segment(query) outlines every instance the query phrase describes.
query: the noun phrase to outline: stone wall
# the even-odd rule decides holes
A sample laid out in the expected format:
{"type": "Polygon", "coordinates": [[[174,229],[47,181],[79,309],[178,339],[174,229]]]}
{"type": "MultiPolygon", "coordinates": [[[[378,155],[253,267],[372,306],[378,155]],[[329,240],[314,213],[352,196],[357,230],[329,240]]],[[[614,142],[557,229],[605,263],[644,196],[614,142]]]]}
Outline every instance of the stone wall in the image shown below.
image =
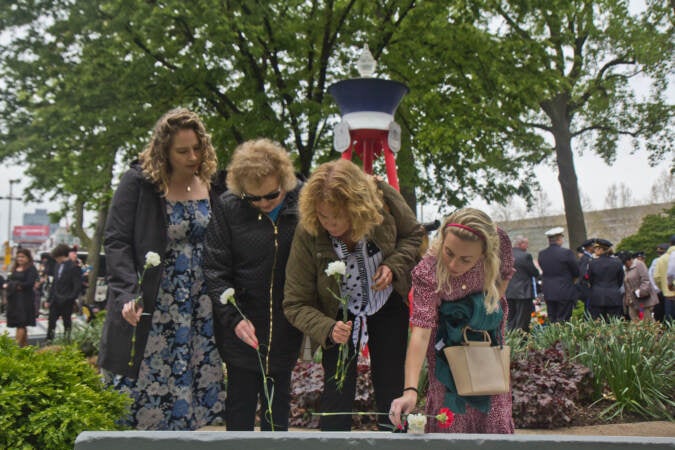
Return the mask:
{"type": "MultiPolygon", "coordinates": [[[[661,213],[672,207],[675,203],[671,202],[596,211],[585,212],[584,215],[588,237],[597,237],[607,239],[617,245],[625,237],[635,234],[641,225],[644,216],[661,213]]],[[[536,256],[538,252],[548,246],[544,232],[551,228],[560,226],[566,229],[566,221],[564,215],[542,217],[501,222],[499,226],[506,230],[512,239],[518,235],[523,235],[529,239],[529,252],[536,256]]],[[[581,243],[570,243],[566,240],[563,246],[575,249],[581,243]]],[[[566,230],[565,237],[569,235],[566,230]]]]}

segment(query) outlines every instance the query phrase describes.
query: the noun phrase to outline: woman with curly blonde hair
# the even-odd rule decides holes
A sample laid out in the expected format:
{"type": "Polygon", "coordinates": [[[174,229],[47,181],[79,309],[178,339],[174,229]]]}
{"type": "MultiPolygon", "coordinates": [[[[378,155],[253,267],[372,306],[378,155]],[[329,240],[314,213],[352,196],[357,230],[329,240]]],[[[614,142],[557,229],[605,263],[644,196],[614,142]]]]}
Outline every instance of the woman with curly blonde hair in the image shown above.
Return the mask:
{"type": "MultiPolygon", "coordinates": [[[[140,165],[147,179],[157,186],[158,190],[165,196],[169,193],[170,185],[174,184],[174,191],[191,191],[194,183],[199,183],[208,188],[212,178],[217,168],[217,159],[215,151],[211,143],[211,137],[206,131],[203,123],[197,114],[185,108],[176,108],[168,112],[159,119],[154,128],[151,140],[145,149],[139,155],[140,165]],[[171,161],[171,148],[176,138],[180,138],[177,134],[187,135],[194,133],[191,137],[194,141],[194,155],[189,155],[194,158],[187,161],[185,174],[181,173],[183,167],[178,167],[175,161],[171,161]]],[[[184,151],[177,154],[188,154],[184,151]]]]}
{"type": "Polygon", "coordinates": [[[410,321],[412,328],[405,364],[405,387],[401,396],[392,402],[390,412],[394,425],[401,426],[401,414],[411,413],[417,402],[419,376],[426,350],[429,384],[425,414],[434,415],[444,406],[455,412],[455,420],[449,428],[443,429],[434,420],[427,424],[426,432],[487,433],[513,433],[514,427],[511,411],[511,392],[490,396],[458,396],[443,350],[445,346],[461,344],[452,340],[457,336],[462,336],[461,330],[466,326],[474,330],[488,330],[494,344],[503,342],[504,325],[507,314],[507,304],[504,297],[507,285],[514,272],[514,260],[510,240],[505,232],[497,227],[488,215],[478,209],[466,208],[455,212],[445,219],[431,248],[413,271],[413,313],[410,321]]]}
{"type": "MultiPolygon", "coordinates": [[[[287,267],[284,312],[291,323],[311,338],[315,346],[322,345],[325,387],[321,400],[321,412],[351,411],[356,390],[356,361],[351,361],[341,390],[334,378],[338,356],[338,344],[349,344],[349,360],[367,344],[370,350],[372,378],[378,409],[386,408],[403,387],[403,367],[407,336],[408,309],[405,304],[410,286],[410,271],[416,262],[424,231],[400,194],[386,183],[376,181],[350,161],[341,159],[320,165],[309,179],[300,195],[300,223],[295,234],[287,267]],[[329,262],[343,261],[346,273],[339,282],[326,272],[329,262]],[[340,302],[333,296],[333,292],[346,299],[350,319],[343,322],[340,302]]],[[[350,431],[351,416],[322,416],[320,423],[322,431],[350,431]]]]}
{"type": "Polygon", "coordinates": [[[222,362],[218,353],[214,335],[212,305],[206,289],[202,267],[206,229],[211,219],[211,207],[216,198],[216,185],[210,182],[217,165],[216,155],[203,123],[195,113],[182,107],[165,113],[156,124],[149,144],[123,176],[113,197],[105,228],[104,243],[109,277],[107,312],[100,348],[99,361],[107,380],[115,389],[128,394],[134,402],[124,424],[139,429],[162,430],[191,430],[222,421],[224,398],[222,362]],[[146,269],[146,256],[151,251],[160,256],[161,265],[146,269]],[[139,290],[139,274],[143,282],[139,290]]]}
{"type": "Polygon", "coordinates": [[[263,412],[269,410],[265,391],[274,392],[271,408],[273,416],[261,415],[261,430],[283,431],[288,429],[290,405],[290,379],[301,345],[302,334],[288,322],[282,311],[286,264],[298,218],[298,198],[301,186],[294,173],[290,155],[281,145],[269,139],[263,138],[244,142],[235,150],[227,169],[228,192],[220,196],[214,207],[213,219],[207,234],[205,267],[207,284],[213,303],[217,344],[221,355],[227,367],[228,381],[225,413],[227,430],[250,431],[254,430],[257,403],[261,403],[263,412]],[[229,288],[235,289],[236,303],[249,320],[244,320],[233,304],[220,303],[220,296],[229,288]],[[258,351],[265,365],[265,377],[260,373],[258,351]]]}

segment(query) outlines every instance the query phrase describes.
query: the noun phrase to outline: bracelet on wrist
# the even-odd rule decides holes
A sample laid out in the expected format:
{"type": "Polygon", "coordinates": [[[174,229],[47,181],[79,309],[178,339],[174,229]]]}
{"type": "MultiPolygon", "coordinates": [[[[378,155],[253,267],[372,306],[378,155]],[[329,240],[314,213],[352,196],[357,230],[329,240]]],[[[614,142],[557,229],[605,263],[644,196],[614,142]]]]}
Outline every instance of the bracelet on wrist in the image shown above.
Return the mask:
{"type": "Polygon", "coordinates": [[[415,395],[419,395],[418,389],[415,387],[407,387],[403,389],[404,394],[407,391],[413,391],[417,394],[415,395]]]}

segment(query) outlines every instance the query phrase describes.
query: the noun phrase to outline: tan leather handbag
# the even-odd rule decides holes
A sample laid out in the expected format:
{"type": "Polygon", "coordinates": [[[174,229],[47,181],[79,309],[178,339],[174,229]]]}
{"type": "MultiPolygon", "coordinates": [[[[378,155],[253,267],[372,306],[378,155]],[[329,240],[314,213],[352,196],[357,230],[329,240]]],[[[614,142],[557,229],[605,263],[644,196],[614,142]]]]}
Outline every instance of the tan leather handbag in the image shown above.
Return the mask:
{"type": "Polygon", "coordinates": [[[468,341],[466,332],[470,328],[466,327],[463,330],[464,344],[457,346],[450,346],[443,349],[448,362],[459,396],[468,396],[491,395],[508,392],[510,388],[510,347],[505,345],[499,346],[491,346],[491,339],[489,333],[484,330],[471,330],[483,333],[484,341],[468,341]]]}

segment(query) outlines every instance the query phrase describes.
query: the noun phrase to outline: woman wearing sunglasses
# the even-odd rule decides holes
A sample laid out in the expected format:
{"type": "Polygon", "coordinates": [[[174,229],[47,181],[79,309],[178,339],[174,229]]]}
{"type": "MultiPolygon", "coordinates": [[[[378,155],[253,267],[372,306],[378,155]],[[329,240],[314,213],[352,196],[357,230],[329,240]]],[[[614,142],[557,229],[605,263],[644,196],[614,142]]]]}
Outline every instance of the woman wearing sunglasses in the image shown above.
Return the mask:
{"type": "MultiPolygon", "coordinates": [[[[297,206],[300,184],[295,175],[289,155],[280,145],[267,139],[246,141],[236,149],[228,168],[227,179],[228,191],[220,196],[213,209],[213,217],[207,232],[205,269],[208,288],[214,307],[216,339],[220,353],[226,363],[228,376],[226,407],[226,424],[228,430],[254,430],[257,402],[261,401],[262,411],[268,411],[257,349],[260,353],[270,393],[273,388],[272,415],[274,430],[287,430],[290,402],[290,377],[298,356],[302,337],[301,333],[289,324],[282,311],[282,303],[285,280],[285,270],[292,239],[298,219],[297,206]],[[244,320],[232,304],[221,304],[220,297],[229,288],[235,289],[235,301],[248,320],[244,320]]],[[[261,418],[261,430],[271,430],[270,418],[265,415],[261,418]]]]}

